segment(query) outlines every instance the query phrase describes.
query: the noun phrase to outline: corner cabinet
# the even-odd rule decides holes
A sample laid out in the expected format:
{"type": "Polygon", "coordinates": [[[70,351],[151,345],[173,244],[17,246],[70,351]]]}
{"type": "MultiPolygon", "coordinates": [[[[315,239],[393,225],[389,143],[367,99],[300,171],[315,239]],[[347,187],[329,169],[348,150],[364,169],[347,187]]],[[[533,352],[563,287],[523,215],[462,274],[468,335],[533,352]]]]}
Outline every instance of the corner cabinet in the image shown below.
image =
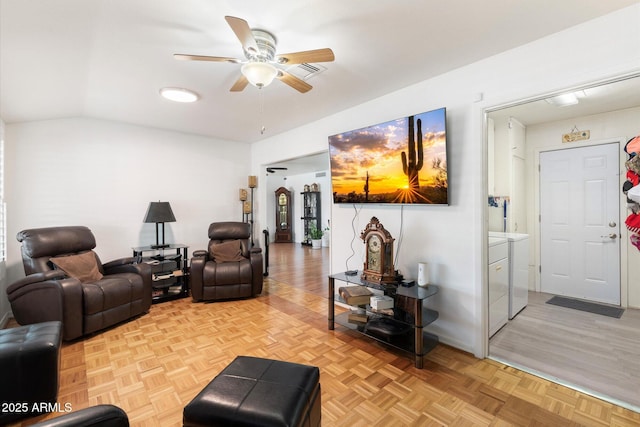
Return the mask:
{"type": "Polygon", "coordinates": [[[301,218],[303,222],[303,236],[302,245],[311,245],[310,229],[314,226],[319,229],[322,229],[321,214],[321,193],[318,191],[306,191],[301,193],[302,199],[303,216],[301,218]]]}
{"type": "Polygon", "coordinates": [[[280,187],[275,192],[276,209],[275,216],[276,228],[274,241],[277,243],[286,242],[293,242],[291,215],[291,192],[284,187],[280,187]]]}
{"type": "Polygon", "coordinates": [[[340,273],[329,276],[328,294],[329,298],[328,311],[328,329],[333,331],[335,323],[361,333],[368,337],[413,355],[415,368],[423,369],[423,356],[433,349],[439,342],[438,336],[424,331],[425,327],[436,320],[439,315],[437,311],[424,307],[423,301],[438,293],[439,289],[435,284],[422,287],[415,285],[408,287],[396,284],[379,284],[362,280],[359,272],[355,275],[348,275],[344,273],[340,273]],[[344,283],[345,286],[362,286],[373,289],[374,295],[385,295],[393,299],[393,309],[377,310],[369,304],[350,305],[336,292],[335,285],[336,280],[344,283]],[[339,305],[352,308],[335,316],[335,305],[339,303],[339,305]]]}

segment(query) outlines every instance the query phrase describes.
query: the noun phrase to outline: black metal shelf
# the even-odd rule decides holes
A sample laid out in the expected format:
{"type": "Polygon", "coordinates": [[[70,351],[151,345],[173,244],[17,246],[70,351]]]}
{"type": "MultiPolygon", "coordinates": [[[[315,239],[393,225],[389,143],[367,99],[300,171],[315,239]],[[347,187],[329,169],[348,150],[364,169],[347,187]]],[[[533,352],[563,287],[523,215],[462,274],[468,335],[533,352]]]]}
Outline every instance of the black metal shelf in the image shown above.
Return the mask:
{"type": "Polygon", "coordinates": [[[363,334],[371,338],[413,355],[416,368],[423,368],[423,356],[434,348],[440,340],[436,335],[426,332],[424,328],[439,318],[439,313],[424,306],[424,301],[438,293],[439,289],[435,284],[427,287],[412,286],[408,288],[397,283],[376,283],[363,280],[358,273],[351,275],[344,273],[329,275],[328,329],[333,330],[335,322],[349,329],[363,334]],[[394,307],[388,314],[373,310],[369,304],[364,304],[357,306],[348,305],[337,291],[335,284],[336,279],[351,286],[363,286],[371,288],[390,296],[394,299],[394,307]],[[367,314],[366,319],[349,319],[351,312],[335,314],[335,303],[355,309],[357,314],[367,314]]]}
{"type": "Polygon", "coordinates": [[[312,226],[322,230],[321,215],[321,193],[318,191],[306,191],[300,193],[302,196],[302,206],[303,212],[301,218],[303,222],[303,238],[301,243],[304,245],[311,245],[310,230],[312,226]]]}
{"type": "Polygon", "coordinates": [[[133,255],[136,259],[138,263],[145,263],[151,266],[152,272],[152,303],[157,303],[185,297],[189,296],[189,289],[188,278],[189,274],[188,267],[188,246],[181,244],[172,244],[164,248],[153,248],[149,246],[133,248],[133,255]],[[146,252],[148,255],[144,256],[146,252]]]}

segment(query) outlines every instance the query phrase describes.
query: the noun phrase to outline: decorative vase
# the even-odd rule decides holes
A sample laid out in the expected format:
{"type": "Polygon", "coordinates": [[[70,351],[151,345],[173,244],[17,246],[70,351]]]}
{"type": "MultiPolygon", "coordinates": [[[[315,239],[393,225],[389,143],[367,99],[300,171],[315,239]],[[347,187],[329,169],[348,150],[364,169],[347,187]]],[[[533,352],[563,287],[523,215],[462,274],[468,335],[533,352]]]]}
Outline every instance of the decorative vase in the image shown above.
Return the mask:
{"type": "Polygon", "coordinates": [[[327,230],[325,230],[321,240],[322,244],[322,247],[329,247],[330,241],[330,232],[327,230]]]}
{"type": "Polygon", "coordinates": [[[311,241],[312,245],[312,249],[320,249],[322,246],[322,239],[312,239],[311,241]]]}
{"type": "Polygon", "coordinates": [[[418,286],[423,287],[427,287],[429,283],[429,268],[428,263],[424,262],[420,262],[418,265],[418,278],[417,282],[418,286]]]}

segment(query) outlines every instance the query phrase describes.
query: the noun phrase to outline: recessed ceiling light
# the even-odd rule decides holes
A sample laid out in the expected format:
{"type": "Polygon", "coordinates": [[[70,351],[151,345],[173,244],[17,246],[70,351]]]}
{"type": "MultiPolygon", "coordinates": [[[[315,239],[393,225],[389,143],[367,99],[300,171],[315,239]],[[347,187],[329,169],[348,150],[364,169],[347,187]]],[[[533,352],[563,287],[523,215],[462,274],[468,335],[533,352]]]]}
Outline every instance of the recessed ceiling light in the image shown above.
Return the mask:
{"type": "Polygon", "coordinates": [[[179,102],[185,102],[185,103],[198,101],[199,97],[195,92],[183,88],[171,87],[165,87],[160,90],[160,94],[165,98],[172,101],[179,102]]]}
{"type": "Polygon", "coordinates": [[[552,105],[561,107],[565,106],[574,105],[578,103],[579,101],[575,93],[567,93],[563,94],[549,98],[545,98],[546,102],[552,105]]]}

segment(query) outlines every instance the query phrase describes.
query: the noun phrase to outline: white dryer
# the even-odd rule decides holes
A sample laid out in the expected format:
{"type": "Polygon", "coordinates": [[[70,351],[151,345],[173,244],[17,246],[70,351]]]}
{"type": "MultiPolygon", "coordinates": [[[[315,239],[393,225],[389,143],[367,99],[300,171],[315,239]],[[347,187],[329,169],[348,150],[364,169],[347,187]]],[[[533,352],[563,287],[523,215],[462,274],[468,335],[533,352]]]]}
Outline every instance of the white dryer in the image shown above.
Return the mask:
{"type": "Polygon", "coordinates": [[[509,319],[513,319],[528,303],[528,294],[529,270],[528,266],[529,258],[529,249],[528,234],[516,233],[494,232],[489,232],[489,237],[495,237],[504,238],[508,240],[509,262],[509,319]]]}

